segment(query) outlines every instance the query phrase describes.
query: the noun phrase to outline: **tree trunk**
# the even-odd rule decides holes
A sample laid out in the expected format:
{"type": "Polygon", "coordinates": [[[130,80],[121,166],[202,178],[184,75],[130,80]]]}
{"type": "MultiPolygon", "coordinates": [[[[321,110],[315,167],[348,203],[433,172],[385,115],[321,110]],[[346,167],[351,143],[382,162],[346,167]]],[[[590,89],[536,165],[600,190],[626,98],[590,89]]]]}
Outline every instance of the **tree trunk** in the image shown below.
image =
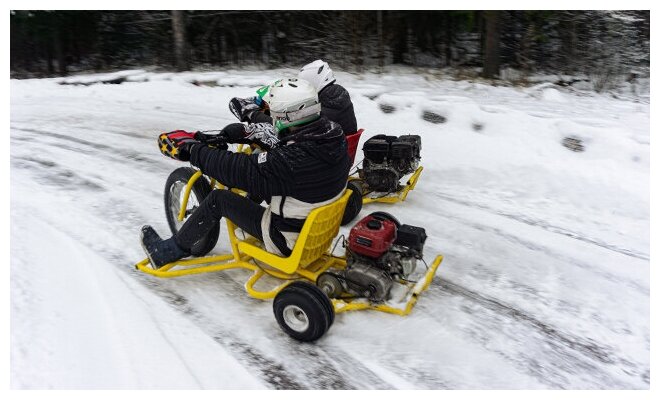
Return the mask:
{"type": "Polygon", "coordinates": [[[445,67],[451,67],[452,61],[452,49],[454,38],[453,30],[454,30],[452,16],[453,15],[449,14],[444,16],[444,49],[445,63],[445,67]]]}
{"type": "Polygon", "coordinates": [[[378,46],[379,73],[383,73],[384,61],[385,61],[383,31],[383,17],[382,15],[383,11],[379,10],[377,13],[377,24],[378,46]]]}
{"type": "Polygon", "coordinates": [[[483,77],[488,78],[495,78],[499,77],[499,43],[500,41],[498,25],[499,19],[499,11],[484,11],[485,32],[485,36],[483,54],[483,77]]]}
{"type": "Polygon", "coordinates": [[[63,48],[63,42],[64,38],[63,36],[61,27],[57,26],[55,29],[53,37],[55,54],[57,60],[58,68],[58,73],[63,76],[67,74],[67,69],[65,56],[63,48]]]}
{"type": "Polygon", "coordinates": [[[174,39],[175,61],[175,66],[178,71],[182,71],[189,70],[188,49],[186,37],[186,33],[185,16],[183,11],[177,10],[179,11],[172,11],[172,23],[174,39]]]}

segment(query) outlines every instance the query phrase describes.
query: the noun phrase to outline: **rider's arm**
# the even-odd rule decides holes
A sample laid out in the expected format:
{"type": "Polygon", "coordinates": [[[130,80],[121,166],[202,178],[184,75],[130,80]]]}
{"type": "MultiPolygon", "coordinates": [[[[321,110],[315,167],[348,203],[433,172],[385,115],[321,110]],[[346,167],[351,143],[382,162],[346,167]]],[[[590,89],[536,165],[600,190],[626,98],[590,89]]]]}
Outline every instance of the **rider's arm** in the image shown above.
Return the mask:
{"type": "Polygon", "coordinates": [[[234,153],[223,150],[212,149],[205,145],[197,144],[192,146],[190,160],[191,164],[201,169],[203,173],[216,179],[228,187],[242,189],[253,195],[263,198],[280,195],[285,195],[292,191],[293,181],[291,170],[276,153],[263,152],[258,154],[249,155],[242,153],[234,153]]]}
{"type": "Polygon", "coordinates": [[[240,123],[233,123],[228,125],[221,131],[220,135],[225,137],[229,143],[255,144],[267,151],[279,143],[279,139],[275,133],[272,124],[266,123],[251,123],[247,125],[240,123]]]}

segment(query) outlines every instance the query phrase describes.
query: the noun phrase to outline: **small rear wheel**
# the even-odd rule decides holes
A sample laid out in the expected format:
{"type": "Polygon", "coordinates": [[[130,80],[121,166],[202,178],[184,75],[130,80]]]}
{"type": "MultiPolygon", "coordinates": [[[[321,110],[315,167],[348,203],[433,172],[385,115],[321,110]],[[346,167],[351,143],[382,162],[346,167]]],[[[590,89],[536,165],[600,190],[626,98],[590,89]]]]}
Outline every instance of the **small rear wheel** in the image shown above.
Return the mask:
{"type": "MultiPolygon", "coordinates": [[[[189,167],[182,167],[173,171],[168,178],[166,182],[164,194],[164,202],[167,221],[173,235],[177,233],[187,219],[199,206],[203,200],[210,194],[212,189],[208,181],[204,177],[200,177],[193,186],[189,197],[183,221],[178,221],[178,215],[182,205],[187,184],[190,179],[197,171],[189,167]]],[[[219,235],[219,223],[217,226],[210,230],[208,234],[198,240],[193,246],[191,250],[191,254],[196,257],[203,256],[210,252],[216,245],[219,235]]]]}
{"type": "Polygon", "coordinates": [[[295,281],[280,291],[274,299],[273,308],[276,319],[282,330],[294,339],[305,342],[312,342],[323,336],[332,324],[334,317],[334,308],[325,294],[317,287],[307,282],[295,281]]]}

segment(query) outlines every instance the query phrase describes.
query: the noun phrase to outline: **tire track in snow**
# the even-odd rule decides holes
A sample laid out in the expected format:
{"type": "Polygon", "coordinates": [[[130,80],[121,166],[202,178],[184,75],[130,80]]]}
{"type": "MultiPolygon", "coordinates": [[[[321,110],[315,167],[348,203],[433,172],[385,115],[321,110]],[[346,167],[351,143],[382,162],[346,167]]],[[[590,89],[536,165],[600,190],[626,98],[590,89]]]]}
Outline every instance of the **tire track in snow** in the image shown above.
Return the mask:
{"type": "MultiPolygon", "coordinates": [[[[287,390],[296,389],[318,389],[349,390],[368,387],[383,389],[392,388],[355,359],[340,352],[332,357],[333,350],[329,353],[322,342],[312,343],[301,343],[293,340],[278,330],[271,340],[278,345],[276,350],[271,349],[275,354],[267,355],[252,344],[237,337],[235,333],[219,322],[214,322],[213,318],[198,310],[193,302],[174,289],[165,287],[152,280],[148,276],[142,275],[139,280],[187,318],[191,320],[217,342],[236,356],[239,361],[246,362],[246,367],[254,371],[274,388],[287,390]],[[341,371],[347,369],[354,371],[360,371],[364,374],[357,376],[351,376],[341,371]],[[347,359],[338,362],[337,354],[341,354],[347,359]],[[284,362],[277,361],[272,357],[276,354],[284,362]]],[[[238,295],[246,296],[239,282],[224,280],[225,285],[232,285],[240,291],[238,295]]]]}
{"type": "Polygon", "coordinates": [[[565,236],[577,240],[604,248],[611,251],[635,258],[648,261],[650,260],[649,255],[639,251],[627,249],[592,238],[586,236],[551,224],[545,221],[536,219],[523,215],[510,213],[500,210],[495,209],[486,205],[471,201],[457,198],[443,193],[434,192],[430,194],[435,198],[440,198],[440,199],[472,208],[477,208],[493,214],[499,215],[528,225],[538,227],[547,231],[565,236]]]}
{"type": "MultiPolygon", "coordinates": [[[[45,136],[61,140],[92,149],[92,153],[88,150],[83,150],[83,153],[92,157],[100,157],[115,163],[124,163],[127,161],[135,164],[142,168],[147,168],[154,171],[158,171],[154,164],[161,162],[160,158],[152,158],[146,157],[141,153],[121,148],[93,142],[87,140],[53,132],[34,129],[29,129],[17,128],[11,127],[12,130],[25,132],[41,136],[45,136]]],[[[80,152],[80,149],[61,143],[44,143],[45,146],[53,147],[76,152],[80,152]]],[[[25,140],[24,138],[19,140],[25,140]]]]}
{"type": "MultiPolygon", "coordinates": [[[[190,300],[173,288],[166,288],[143,273],[139,280],[162,297],[172,306],[178,310],[224,347],[237,355],[240,360],[246,360],[249,368],[257,370],[264,379],[278,389],[321,389],[346,390],[372,388],[377,389],[392,389],[391,385],[384,381],[358,360],[341,349],[327,343],[322,339],[314,343],[301,343],[290,338],[278,329],[270,337],[272,355],[267,355],[251,344],[237,337],[235,333],[218,321],[196,308],[195,302],[190,300]],[[274,354],[285,362],[280,362],[273,359],[274,354]]],[[[244,291],[242,282],[235,281],[226,274],[219,273],[207,276],[209,285],[216,287],[220,284],[226,293],[247,299],[247,295],[244,291]]],[[[241,308],[250,307],[246,304],[240,304],[241,308]]]]}
{"type": "Polygon", "coordinates": [[[262,379],[276,389],[292,390],[305,389],[306,385],[294,377],[283,364],[257,351],[247,343],[238,339],[231,331],[222,326],[209,324],[209,317],[196,310],[186,297],[173,290],[157,284],[149,279],[147,275],[141,275],[140,281],[150,290],[155,293],[184,316],[192,321],[224,348],[236,356],[238,360],[251,370],[256,372],[262,379]]]}
{"type": "MultiPolygon", "coordinates": [[[[517,363],[529,373],[552,387],[561,388],[577,388],[575,382],[567,382],[570,372],[584,372],[578,377],[586,377],[602,384],[601,388],[630,388],[629,385],[614,378],[606,369],[613,367],[621,368],[626,374],[639,377],[642,382],[648,384],[649,369],[617,354],[614,348],[597,342],[590,338],[583,338],[563,331],[546,323],[534,316],[513,306],[494,298],[480,294],[461,285],[446,279],[440,279],[431,285],[426,296],[440,300],[443,295],[457,296],[479,306],[481,310],[461,308],[465,312],[474,316],[472,320],[480,326],[479,334],[487,342],[490,331],[484,327],[489,323],[497,327],[508,325],[489,316],[482,310],[487,310],[494,312],[497,317],[502,317],[524,325],[540,336],[545,344],[552,348],[553,352],[544,351],[542,346],[535,346],[545,359],[539,361],[537,353],[530,354],[527,347],[518,354],[522,361],[500,351],[496,351],[499,355],[517,363]]],[[[524,339],[534,340],[533,335],[526,333],[530,330],[516,328],[512,330],[519,338],[523,333],[524,339]]],[[[431,318],[438,319],[435,315],[438,308],[426,307],[423,303],[417,306],[426,311],[431,318]]],[[[505,333],[514,341],[521,342],[510,333],[498,330],[499,334],[505,333]]]]}
{"type": "Polygon", "coordinates": [[[482,232],[491,233],[534,252],[538,252],[552,258],[580,268],[600,276],[613,283],[620,284],[623,282],[629,287],[647,296],[650,292],[649,287],[642,286],[638,283],[624,277],[615,275],[602,270],[591,264],[586,263],[564,254],[556,252],[545,246],[524,239],[495,227],[478,223],[453,215],[436,211],[435,214],[454,221],[482,232]]]}
{"type": "Polygon", "coordinates": [[[14,168],[30,170],[34,172],[36,180],[45,185],[54,186],[62,190],[78,190],[80,189],[89,191],[102,192],[106,191],[106,188],[81,176],[75,172],[62,167],[56,163],[48,160],[44,160],[36,157],[12,157],[11,164],[14,168]]]}

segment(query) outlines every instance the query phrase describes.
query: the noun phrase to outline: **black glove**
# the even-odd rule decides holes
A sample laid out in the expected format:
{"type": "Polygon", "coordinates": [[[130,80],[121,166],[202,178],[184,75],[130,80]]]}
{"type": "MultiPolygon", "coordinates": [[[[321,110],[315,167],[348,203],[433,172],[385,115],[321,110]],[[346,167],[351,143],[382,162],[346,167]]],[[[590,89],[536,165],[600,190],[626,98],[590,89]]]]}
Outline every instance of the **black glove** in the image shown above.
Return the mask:
{"type": "Polygon", "coordinates": [[[256,103],[256,97],[252,97],[244,99],[236,97],[230,100],[229,104],[229,108],[232,113],[242,122],[249,122],[251,116],[253,112],[260,110],[260,107],[256,103]]]}
{"type": "Polygon", "coordinates": [[[197,131],[194,137],[195,139],[211,148],[222,150],[227,150],[228,148],[227,142],[226,138],[218,134],[214,135],[208,134],[203,133],[205,132],[197,131]]]}
{"type": "Polygon", "coordinates": [[[196,133],[187,132],[182,130],[175,131],[161,134],[158,139],[158,143],[161,153],[171,158],[182,161],[190,161],[190,149],[192,145],[200,141],[195,139],[196,133]]]}
{"type": "Polygon", "coordinates": [[[232,123],[223,128],[218,136],[221,136],[225,138],[227,142],[232,143],[246,143],[246,126],[241,123],[232,123]]]}

